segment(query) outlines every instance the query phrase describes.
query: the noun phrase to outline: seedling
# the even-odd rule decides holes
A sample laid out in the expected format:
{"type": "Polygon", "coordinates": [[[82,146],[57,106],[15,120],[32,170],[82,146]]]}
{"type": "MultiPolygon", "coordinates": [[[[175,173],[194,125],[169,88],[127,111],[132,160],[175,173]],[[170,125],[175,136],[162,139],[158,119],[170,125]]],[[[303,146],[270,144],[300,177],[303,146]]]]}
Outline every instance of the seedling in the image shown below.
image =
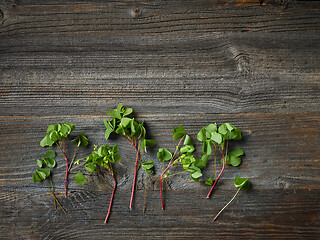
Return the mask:
{"type": "Polygon", "coordinates": [[[176,140],[180,139],[178,144],[176,147],[175,152],[172,152],[164,148],[160,148],[158,151],[157,156],[160,162],[169,162],[166,168],[162,172],[160,179],[160,188],[161,202],[162,208],[164,211],[163,192],[163,179],[169,177],[186,172],[190,172],[190,178],[195,181],[199,181],[199,179],[202,175],[201,170],[207,163],[208,159],[207,155],[202,155],[200,159],[195,159],[193,153],[195,150],[195,148],[190,137],[186,134],[184,129],[182,125],[177,128],[173,128],[173,139],[176,140]],[[168,170],[174,166],[180,166],[185,170],[172,174],[168,170]],[[180,146],[183,140],[183,146],[180,146]]]}
{"type": "Polygon", "coordinates": [[[241,162],[241,157],[244,153],[241,149],[237,149],[230,152],[228,152],[228,144],[230,140],[241,140],[241,131],[229,123],[223,123],[218,129],[217,124],[210,124],[199,131],[197,138],[200,142],[203,142],[203,152],[204,158],[209,159],[212,153],[212,146],[216,150],[214,151],[215,167],[215,181],[211,178],[207,179],[205,183],[212,186],[207,196],[209,198],[215,186],[220,178],[222,174],[225,169],[226,164],[229,164],[233,166],[239,166],[241,162]],[[218,150],[222,156],[221,163],[222,161],[222,169],[216,178],[216,155],[218,150]]]}
{"type": "MultiPolygon", "coordinates": [[[[60,203],[56,197],[54,193],[54,191],[52,183],[50,168],[51,168],[55,167],[56,163],[56,161],[54,159],[56,155],[54,151],[53,150],[49,150],[44,156],[41,160],[37,160],[37,164],[40,169],[37,169],[34,174],[33,177],[33,181],[36,182],[34,183],[43,181],[46,185],[54,199],[54,204],[58,203],[58,204],[65,214],[67,214],[65,210],[60,203]],[[49,179],[51,185],[51,189],[49,186],[47,182],[44,180],[49,179]],[[46,167],[47,168],[42,168],[42,167],[46,167]]],[[[56,204],[55,207],[56,209],[56,204]]]]}
{"type": "MultiPolygon", "coordinates": [[[[112,193],[107,214],[104,223],[107,223],[111,210],[114,196],[117,185],[117,183],[112,164],[116,162],[120,161],[121,157],[119,153],[118,154],[119,149],[116,144],[112,147],[108,145],[103,145],[99,147],[96,146],[94,151],[86,158],[85,170],[91,173],[95,173],[103,179],[108,185],[101,185],[107,187],[112,188],[112,193]],[[114,185],[113,188],[104,176],[104,173],[111,175],[114,180],[114,185]],[[97,148],[99,149],[96,151],[97,148]]],[[[91,181],[86,178],[83,173],[77,173],[75,176],[75,182],[83,186],[86,181],[100,185],[99,183],[91,181]]],[[[78,164],[80,161],[75,162],[78,164]]]]}
{"type": "Polygon", "coordinates": [[[234,196],[231,199],[219,212],[214,218],[213,220],[214,222],[223,211],[235,198],[239,192],[240,190],[247,191],[250,189],[250,184],[248,180],[249,179],[239,178],[241,177],[236,177],[234,181],[234,184],[238,189],[234,196]]]}
{"type": "Polygon", "coordinates": [[[71,132],[75,130],[75,125],[71,123],[68,123],[64,122],[61,124],[57,123],[53,125],[49,125],[47,129],[46,136],[41,140],[40,145],[42,147],[51,146],[54,144],[56,144],[64,157],[66,161],[65,182],[65,195],[67,198],[67,190],[68,174],[70,171],[72,167],[76,154],[76,152],[78,147],[84,147],[88,145],[88,138],[82,133],[79,134],[75,139],[71,140],[71,142],[75,142],[76,144],[74,152],[71,162],[69,166],[69,161],[67,155],[66,156],[65,141],[66,139],[71,132]]]}
{"type": "Polygon", "coordinates": [[[136,182],[137,175],[143,154],[146,150],[146,146],[152,147],[155,143],[155,141],[151,139],[146,139],[146,131],[142,123],[137,123],[132,116],[132,112],[133,112],[132,108],[123,108],[123,105],[120,103],[117,107],[117,109],[111,110],[106,113],[110,117],[108,120],[104,120],[104,122],[106,129],[105,133],[105,137],[108,141],[109,135],[113,132],[119,135],[131,145],[134,147],[136,154],[135,169],[132,187],[132,190],[130,202],[130,210],[132,210],[133,200],[136,182]]]}
{"type": "Polygon", "coordinates": [[[154,162],[151,160],[143,162],[141,166],[146,172],[146,181],[145,185],[144,200],[143,214],[145,214],[146,208],[146,200],[147,194],[148,180],[148,176],[154,173],[154,162]]]}

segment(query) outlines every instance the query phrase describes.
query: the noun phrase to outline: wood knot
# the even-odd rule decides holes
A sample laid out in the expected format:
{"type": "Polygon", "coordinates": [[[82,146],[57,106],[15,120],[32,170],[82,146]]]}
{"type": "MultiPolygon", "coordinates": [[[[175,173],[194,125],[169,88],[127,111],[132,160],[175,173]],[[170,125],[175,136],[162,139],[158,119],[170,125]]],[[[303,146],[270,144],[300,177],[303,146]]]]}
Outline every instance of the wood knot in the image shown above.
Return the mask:
{"type": "Polygon", "coordinates": [[[138,7],[133,7],[130,11],[130,15],[134,18],[139,17],[141,14],[141,9],[137,8],[138,7]]]}

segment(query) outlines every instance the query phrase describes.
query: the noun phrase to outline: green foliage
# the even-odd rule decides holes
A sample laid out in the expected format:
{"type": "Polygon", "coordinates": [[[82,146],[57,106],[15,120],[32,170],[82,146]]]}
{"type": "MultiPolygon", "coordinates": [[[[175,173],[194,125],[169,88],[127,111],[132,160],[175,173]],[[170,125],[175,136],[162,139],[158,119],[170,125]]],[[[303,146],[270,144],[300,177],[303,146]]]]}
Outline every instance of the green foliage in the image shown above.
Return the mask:
{"type": "Polygon", "coordinates": [[[43,168],[45,169],[37,169],[34,174],[33,176],[33,180],[34,182],[38,182],[43,181],[50,176],[50,170],[47,168],[43,168]]]}
{"type": "Polygon", "coordinates": [[[151,139],[146,139],[146,130],[143,125],[143,122],[141,123],[136,122],[134,118],[131,116],[133,111],[132,108],[124,108],[121,103],[117,105],[117,109],[111,110],[106,113],[110,117],[108,120],[104,120],[104,124],[106,128],[105,134],[105,138],[108,140],[111,134],[112,133],[121,134],[129,138],[136,137],[141,140],[141,144],[140,148],[146,151],[146,147],[155,145],[155,141],[151,139]]]}
{"type": "Polygon", "coordinates": [[[99,150],[94,151],[86,158],[85,169],[91,173],[95,172],[95,171],[98,166],[106,168],[110,171],[112,171],[111,166],[110,164],[116,162],[120,161],[121,157],[119,153],[118,154],[119,149],[117,145],[115,145],[112,147],[108,145],[102,145],[97,149],[99,150]]]}
{"type": "Polygon", "coordinates": [[[208,185],[212,186],[214,182],[214,179],[210,177],[211,178],[208,178],[205,182],[206,185],[208,185]]]}
{"type": "MultiPolygon", "coordinates": [[[[177,128],[173,128],[173,139],[177,140],[183,137],[184,137],[183,145],[180,148],[180,145],[176,146],[176,149],[180,154],[175,155],[170,151],[164,148],[159,148],[157,155],[160,162],[170,161],[168,167],[176,165],[180,165],[185,171],[190,172],[190,178],[195,181],[199,181],[199,180],[202,175],[201,170],[206,164],[208,159],[205,155],[200,159],[196,159],[193,154],[195,148],[191,139],[189,135],[187,135],[182,125],[177,128]]],[[[163,174],[164,179],[168,174],[169,171],[163,174]]],[[[183,140],[182,138],[180,142],[183,140]]]]}
{"type": "Polygon", "coordinates": [[[57,123],[53,125],[49,125],[47,129],[46,136],[41,140],[40,145],[42,147],[48,146],[52,146],[55,142],[61,140],[62,137],[66,138],[71,132],[75,130],[75,126],[71,123],[62,122],[61,124],[57,123]]]}
{"type": "Polygon", "coordinates": [[[56,163],[56,161],[54,159],[56,155],[54,151],[53,150],[49,150],[44,156],[41,160],[36,160],[37,162],[37,164],[40,168],[44,166],[43,165],[47,166],[47,167],[51,168],[55,167],[56,163]]]}
{"type": "Polygon", "coordinates": [[[154,172],[154,168],[153,170],[154,166],[154,162],[151,160],[147,161],[146,161],[142,163],[141,167],[145,170],[147,174],[153,174],[154,172]]]}
{"type": "Polygon", "coordinates": [[[241,149],[237,149],[235,150],[234,150],[228,153],[227,157],[226,158],[226,164],[229,164],[233,166],[239,166],[241,164],[241,160],[240,156],[244,155],[244,153],[241,149]]]}
{"type": "Polygon", "coordinates": [[[89,141],[88,139],[84,133],[80,133],[75,139],[71,140],[71,142],[75,142],[77,143],[77,147],[85,147],[87,146],[89,141]]]}
{"type": "Polygon", "coordinates": [[[85,181],[87,181],[87,179],[84,175],[83,173],[79,173],[75,174],[75,182],[81,185],[84,185],[85,181]]]}
{"type": "Polygon", "coordinates": [[[177,128],[172,128],[174,129],[173,132],[173,139],[176,140],[184,136],[186,135],[184,134],[186,134],[184,129],[182,125],[181,125],[177,128]]]}
{"type": "Polygon", "coordinates": [[[236,177],[234,181],[234,183],[235,187],[239,188],[244,191],[248,191],[249,190],[251,186],[250,187],[250,183],[248,179],[245,179],[240,177],[236,177]]]}
{"type": "Polygon", "coordinates": [[[160,148],[158,151],[157,156],[160,162],[168,161],[171,160],[171,159],[173,155],[174,154],[170,151],[164,148],[160,148]]]}

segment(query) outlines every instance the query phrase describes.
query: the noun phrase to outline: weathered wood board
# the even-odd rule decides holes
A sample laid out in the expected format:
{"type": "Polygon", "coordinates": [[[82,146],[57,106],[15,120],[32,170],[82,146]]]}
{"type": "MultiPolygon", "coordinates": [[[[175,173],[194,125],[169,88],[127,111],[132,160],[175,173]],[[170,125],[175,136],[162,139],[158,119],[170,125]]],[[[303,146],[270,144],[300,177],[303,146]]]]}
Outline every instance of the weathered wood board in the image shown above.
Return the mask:
{"type": "MultiPolygon", "coordinates": [[[[0,181],[0,239],[260,239],[319,239],[320,233],[320,47],[320,3],[316,1],[237,1],[233,0],[175,1],[34,1],[2,0],[0,4],[0,181]],[[45,133],[47,125],[64,121],[76,124],[76,133],[85,132],[91,141],[90,146],[78,152],[79,158],[88,156],[94,144],[118,144],[123,158],[116,168],[117,179],[119,183],[109,223],[103,224],[111,191],[76,185],[72,179],[80,167],[74,167],[69,178],[69,197],[64,199],[64,160],[57,150],[58,165],[53,172],[54,184],[59,198],[68,212],[68,217],[59,210],[55,211],[52,198],[43,184],[34,184],[31,177],[36,168],[36,160],[47,151],[38,145],[45,133]],[[231,146],[243,148],[246,154],[240,167],[228,167],[210,200],[205,198],[208,189],[203,180],[198,183],[191,182],[186,175],[178,175],[172,178],[165,192],[166,211],[161,210],[159,188],[160,165],[155,154],[160,146],[173,150],[172,128],[182,124],[194,140],[200,128],[212,122],[229,122],[243,130],[243,140],[231,146]],[[144,159],[156,161],[156,173],[149,182],[146,214],[142,215],[145,175],[139,172],[133,212],[128,211],[134,167],[134,150],[120,139],[105,140],[103,120],[107,111],[116,107],[119,102],[134,109],[137,119],[145,121],[149,136],[157,141],[157,145],[144,155],[144,159]],[[251,179],[252,191],[242,193],[213,224],[212,218],[234,194],[233,178],[237,175],[251,179]]],[[[205,177],[213,176],[212,162],[204,172],[205,177]]],[[[202,147],[196,142],[199,156],[202,147]]]]}

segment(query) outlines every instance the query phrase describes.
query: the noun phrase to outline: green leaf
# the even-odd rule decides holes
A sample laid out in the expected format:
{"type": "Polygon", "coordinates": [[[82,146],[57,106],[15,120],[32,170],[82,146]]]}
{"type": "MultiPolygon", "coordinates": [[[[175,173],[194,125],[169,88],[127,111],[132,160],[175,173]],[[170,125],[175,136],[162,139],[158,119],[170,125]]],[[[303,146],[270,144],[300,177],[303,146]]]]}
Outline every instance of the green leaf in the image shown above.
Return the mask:
{"type": "Polygon", "coordinates": [[[108,155],[109,152],[107,151],[109,150],[106,145],[102,145],[102,147],[101,145],[97,152],[99,155],[99,156],[103,157],[108,155]]]}
{"type": "Polygon", "coordinates": [[[77,147],[85,147],[87,146],[89,141],[85,134],[84,133],[80,133],[75,139],[71,140],[71,142],[78,142],[77,145],[77,147]]]}
{"type": "Polygon", "coordinates": [[[121,155],[117,153],[113,155],[113,158],[114,162],[117,162],[121,160],[121,155]]]}
{"type": "Polygon", "coordinates": [[[121,125],[125,127],[126,127],[134,120],[130,118],[125,118],[125,117],[121,119],[121,125]]]}
{"type": "Polygon", "coordinates": [[[185,131],[182,125],[181,125],[177,128],[172,128],[174,129],[173,132],[173,139],[176,140],[184,136],[185,135],[185,131]]]}
{"type": "Polygon", "coordinates": [[[225,123],[226,128],[230,131],[234,130],[235,128],[232,124],[228,123],[225,123]]]}
{"type": "Polygon", "coordinates": [[[218,132],[223,135],[226,135],[228,132],[227,128],[225,124],[223,124],[218,128],[218,132]]]}
{"type": "Polygon", "coordinates": [[[210,155],[212,153],[212,149],[211,144],[212,144],[212,140],[205,140],[203,144],[203,153],[208,154],[206,155],[210,155]]]}
{"type": "Polygon", "coordinates": [[[51,140],[47,134],[41,141],[40,144],[41,147],[50,146],[52,146],[54,143],[55,142],[51,140]]]}
{"type": "Polygon", "coordinates": [[[196,159],[195,164],[194,162],[194,166],[195,166],[201,169],[205,167],[210,157],[210,155],[204,154],[202,154],[201,157],[201,159],[196,159]]]}
{"type": "Polygon", "coordinates": [[[108,115],[113,118],[120,119],[121,119],[121,113],[122,105],[121,103],[119,104],[118,105],[117,109],[111,110],[107,112],[107,116],[108,115]]]}
{"type": "Polygon", "coordinates": [[[44,158],[51,158],[51,159],[55,158],[56,155],[54,151],[53,150],[49,150],[49,152],[48,150],[46,154],[45,152],[44,158]]]}
{"type": "Polygon", "coordinates": [[[214,178],[213,180],[211,177],[209,178],[205,181],[206,186],[207,185],[211,185],[209,186],[213,185],[214,181],[214,178]]]}
{"type": "Polygon", "coordinates": [[[50,158],[43,158],[43,162],[50,168],[51,168],[55,167],[56,163],[56,161],[54,159],[50,158]]]}
{"type": "Polygon", "coordinates": [[[152,174],[154,171],[153,172],[154,162],[151,160],[143,162],[141,166],[148,174],[152,174]]]}
{"type": "Polygon", "coordinates": [[[146,146],[151,147],[155,145],[156,141],[152,139],[143,139],[141,146],[141,149],[145,149],[143,150],[146,151],[146,146]]]}
{"type": "Polygon", "coordinates": [[[33,176],[33,181],[35,182],[39,182],[44,180],[48,177],[50,176],[50,170],[46,168],[42,169],[40,169],[36,170],[36,171],[33,176]]]}
{"type": "Polygon", "coordinates": [[[85,165],[85,169],[88,171],[94,173],[92,172],[96,172],[95,171],[97,167],[98,166],[94,163],[86,163],[85,165]]]}
{"type": "Polygon", "coordinates": [[[237,150],[234,150],[228,153],[232,156],[235,156],[236,157],[244,155],[244,154],[243,150],[239,149],[235,149],[237,150]]]}
{"type": "Polygon", "coordinates": [[[191,173],[192,178],[196,179],[201,177],[202,175],[202,173],[197,171],[193,173],[191,173]]]}
{"type": "Polygon", "coordinates": [[[170,160],[172,157],[172,152],[171,152],[168,150],[164,148],[160,148],[158,151],[157,156],[160,162],[162,162],[170,160]]]}
{"type": "Polygon", "coordinates": [[[133,120],[130,122],[131,134],[130,136],[132,137],[136,135],[138,133],[139,129],[139,124],[137,123],[133,120]]]}
{"type": "Polygon", "coordinates": [[[211,136],[211,139],[216,142],[216,143],[221,144],[223,139],[221,135],[219,133],[215,132],[213,132],[211,136]]]}
{"type": "Polygon", "coordinates": [[[123,116],[125,116],[130,115],[133,111],[133,109],[131,108],[125,108],[123,112],[123,116]]]}
{"type": "Polygon", "coordinates": [[[211,133],[212,133],[217,131],[217,124],[216,123],[214,124],[209,124],[206,128],[205,126],[205,130],[206,130],[211,133]]]}
{"type": "Polygon", "coordinates": [[[119,152],[119,148],[116,143],[112,148],[112,152],[115,153],[119,152]]]}
{"type": "Polygon", "coordinates": [[[241,159],[242,158],[238,157],[231,156],[229,161],[232,166],[239,166],[241,163],[241,159]]]}
{"type": "Polygon", "coordinates": [[[107,141],[110,135],[114,130],[111,126],[107,125],[106,126],[105,137],[107,141]]]}
{"type": "Polygon", "coordinates": [[[68,125],[70,128],[70,132],[68,134],[75,130],[75,125],[71,123],[63,122],[62,125],[68,125]]]}
{"type": "Polygon", "coordinates": [[[187,145],[182,147],[181,146],[180,151],[182,153],[192,153],[195,149],[193,145],[187,145]]]}
{"type": "Polygon", "coordinates": [[[58,141],[60,139],[60,135],[59,135],[58,131],[54,130],[50,132],[49,135],[49,139],[53,141],[54,142],[58,141]]]}
{"type": "Polygon", "coordinates": [[[38,160],[40,159],[36,160],[37,161],[37,165],[41,168],[43,164],[42,160],[38,160]]]}
{"type": "Polygon", "coordinates": [[[167,171],[163,177],[163,178],[167,178],[168,176],[171,172],[169,171],[167,171]]]}
{"type": "Polygon", "coordinates": [[[206,136],[205,131],[207,131],[203,128],[202,128],[197,135],[197,139],[201,142],[204,142],[206,140],[206,136]]]}
{"type": "Polygon", "coordinates": [[[75,182],[81,185],[84,185],[85,181],[87,181],[87,179],[84,175],[83,173],[77,173],[75,176],[75,182]]]}
{"type": "Polygon", "coordinates": [[[250,184],[248,179],[245,179],[240,177],[236,177],[234,183],[234,185],[238,188],[239,188],[244,191],[246,191],[250,189],[250,184]]]}
{"type": "Polygon", "coordinates": [[[193,146],[193,143],[190,137],[188,136],[190,135],[186,135],[184,142],[184,145],[189,145],[193,146]]]}

